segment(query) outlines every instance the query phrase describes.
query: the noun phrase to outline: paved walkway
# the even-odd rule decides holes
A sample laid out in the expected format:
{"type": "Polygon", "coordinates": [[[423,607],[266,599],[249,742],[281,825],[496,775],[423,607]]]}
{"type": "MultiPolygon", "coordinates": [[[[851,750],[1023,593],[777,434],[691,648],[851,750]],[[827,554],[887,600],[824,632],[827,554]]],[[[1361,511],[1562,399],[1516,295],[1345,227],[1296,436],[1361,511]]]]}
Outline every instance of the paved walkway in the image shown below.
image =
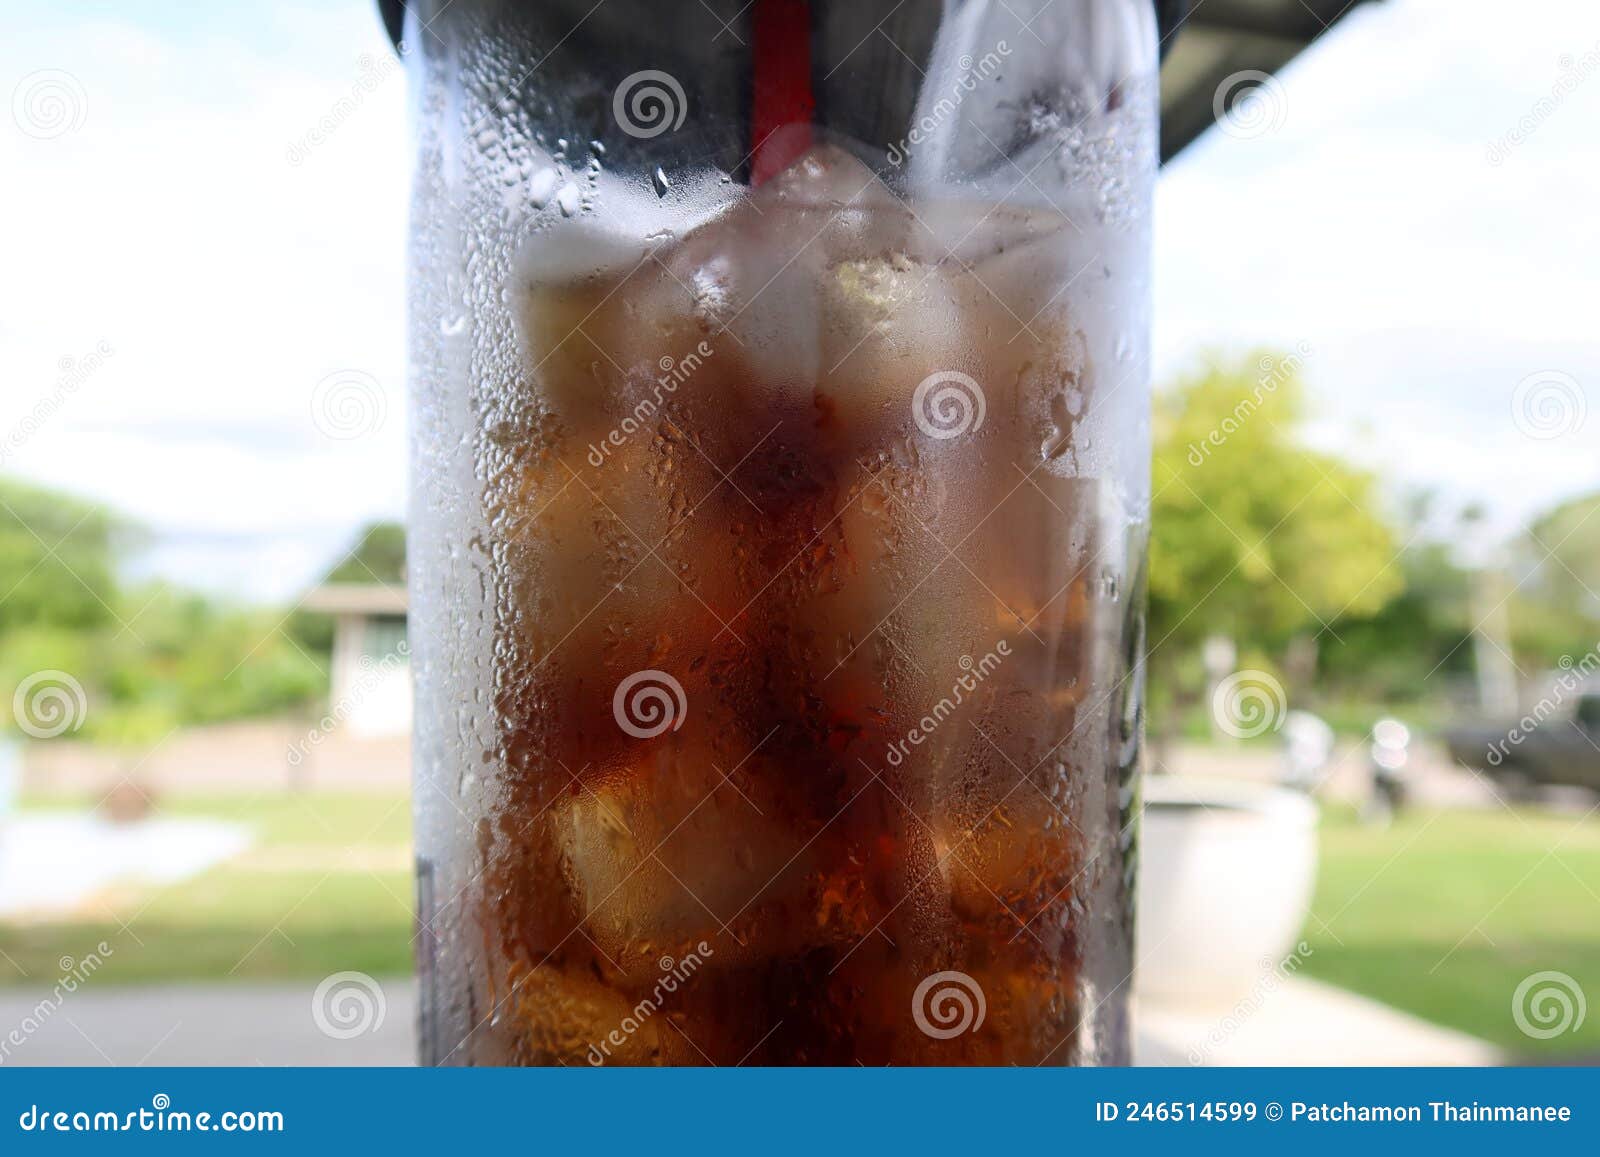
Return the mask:
{"type": "Polygon", "coordinates": [[[1174,1008],[1145,1003],[1138,1012],[1140,1063],[1155,1065],[1260,1066],[1480,1066],[1506,1063],[1499,1050],[1485,1041],[1435,1025],[1363,997],[1301,977],[1284,978],[1277,988],[1221,1011],[1174,1008]]]}
{"type": "MultiPolygon", "coordinates": [[[[315,985],[207,985],[79,991],[65,996],[58,1008],[48,991],[0,989],[0,1065],[214,1066],[219,1065],[407,1065],[414,1062],[415,983],[407,978],[381,982],[383,1018],[372,1029],[344,1040],[328,1036],[312,1016],[315,985]],[[13,1046],[4,1038],[15,1027],[26,1038],[13,1046]]],[[[1138,1058],[1143,1064],[1304,1065],[1485,1065],[1502,1059],[1488,1043],[1425,1023],[1365,999],[1296,976],[1263,998],[1257,1008],[1232,1015],[1180,1012],[1148,1006],[1140,1009],[1138,1058]]]]}
{"type": "Polygon", "coordinates": [[[382,982],[382,1018],[371,1030],[340,1040],[321,1032],[312,1014],[315,983],[274,985],[220,984],[94,989],[92,978],[88,987],[63,995],[58,1005],[51,990],[0,988],[0,1065],[170,1066],[345,1065],[390,1066],[412,1064],[416,988],[410,979],[382,982]],[[7,1035],[15,1028],[24,1039],[21,1045],[11,1044],[7,1035]]]}

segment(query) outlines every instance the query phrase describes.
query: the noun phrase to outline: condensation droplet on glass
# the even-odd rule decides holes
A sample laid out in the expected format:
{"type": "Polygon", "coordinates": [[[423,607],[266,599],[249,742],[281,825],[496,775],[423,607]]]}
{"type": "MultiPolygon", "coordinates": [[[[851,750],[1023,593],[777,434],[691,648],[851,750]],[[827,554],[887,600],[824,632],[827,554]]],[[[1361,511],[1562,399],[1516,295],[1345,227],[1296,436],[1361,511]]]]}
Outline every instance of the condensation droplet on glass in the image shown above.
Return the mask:
{"type": "Polygon", "coordinates": [[[1110,602],[1116,603],[1120,596],[1120,585],[1116,575],[1111,569],[1107,568],[1102,570],[1099,581],[1101,597],[1110,602]]]}
{"type": "Polygon", "coordinates": [[[556,195],[556,202],[563,216],[570,217],[576,214],[580,207],[580,193],[576,185],[569,182],[563,186],[556,195]]]}
{"type": "Polygon", "coordinates": [[[657,167],[652,176],[652,183],[658,197],[664,197],[671,188],[670,183],[662,168],[657,167]]]}
{"type": "Polygon", "coordinates": [[[456,316],[440,318],[440,333],[446,337],[455,337],[463,333],[466,327],[467,319],[465,313],[456,316]]]}
{"type": "Polygon", "coordinates": [[[555,194],[560,184],[560,173],[554,168],[544,168],[535,173],[529,182],[529,199],[535,208],[543,209],[555,194]]]}

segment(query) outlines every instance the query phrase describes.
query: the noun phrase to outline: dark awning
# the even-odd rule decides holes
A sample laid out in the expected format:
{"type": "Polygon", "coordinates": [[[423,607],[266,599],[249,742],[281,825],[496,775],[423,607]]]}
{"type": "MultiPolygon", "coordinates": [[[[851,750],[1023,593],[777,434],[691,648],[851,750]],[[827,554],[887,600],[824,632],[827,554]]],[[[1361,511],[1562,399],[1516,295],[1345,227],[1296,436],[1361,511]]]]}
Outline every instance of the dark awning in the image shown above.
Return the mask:
{"type": "MultiPolygon", "coordinates": [[[[1364,0],[1180,0],[1165,5],[1164,17],[1178,26],[1164,45],[1166,52],[1161,74],[1161,157],[1165,163],[1214,123],[1217,94],[1224,81],[1235,74],[1251,70],[1273,75],[1338,20],[1364,0]]],[[[1226,107],[1231,107],[1252,85],[1234,85],[1227,94],[1226,107]]]]}

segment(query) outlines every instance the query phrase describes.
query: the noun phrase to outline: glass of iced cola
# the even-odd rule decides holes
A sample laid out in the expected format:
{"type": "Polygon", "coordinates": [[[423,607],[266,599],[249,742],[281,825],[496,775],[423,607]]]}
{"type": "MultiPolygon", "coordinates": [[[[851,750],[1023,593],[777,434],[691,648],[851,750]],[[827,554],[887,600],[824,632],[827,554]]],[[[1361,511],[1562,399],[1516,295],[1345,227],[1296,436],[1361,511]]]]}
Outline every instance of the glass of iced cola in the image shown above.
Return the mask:
{"type": "Polygon", "coordinates": [[[419,141],[414,195],[412,601],[422,1058],[428,1064],[1084,1064],[1128,1060],[1135,808],[1141,727],[1142,574],[1148,501],[1147,254],[1155,144],[1156,25],[1149,0],[635,2],[440,0],[410,4],[404,19],[419,141]]]}

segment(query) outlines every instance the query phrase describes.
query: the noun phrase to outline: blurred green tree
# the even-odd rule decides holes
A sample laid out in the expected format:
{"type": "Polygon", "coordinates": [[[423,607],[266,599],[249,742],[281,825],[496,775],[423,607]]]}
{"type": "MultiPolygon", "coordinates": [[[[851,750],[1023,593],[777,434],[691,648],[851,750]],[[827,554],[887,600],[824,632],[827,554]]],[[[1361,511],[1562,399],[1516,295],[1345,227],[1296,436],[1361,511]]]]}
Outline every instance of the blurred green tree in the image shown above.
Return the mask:
{"type": "MultiPolygon", "coordinates": [[[[136,528],[100,507],[49,490],[0,479],[0,701],[10,706],[18,687],[44,674],[49,684],[73,688],[72,724],[61,737],[94,739],[133,752],[158,741],[177,726],[274,713],[301,707],[325,691],[327,657],[299,644],[278,628],[283,616],[276,610],[232,607],[161,583],[123,590],[116,577],[121,554],[140,538],[136,528]]],[[[0,730],[24,729],[12,710],[2,710],[0,730]]]]}
{"type": "Polygon", "coordinates": [[[1155,409],[1150,596],[1150,662],[1154,708],[1195,690],[1197,644],[1212,634],[1231,637],[1245,656],[1283,656],[1292,638],[1310,636],[1341,616],[1374,615],[1404,588],[1394,534],[1379,512],[1378,480],[1371,472],[1304,444],[1305,407],[1299,355],[1262,353],[1239,361],[1216,360],[1157,396],[1155,409]]]}
{"type": "Polygon", "coordinates": [[[1538,666],[1554,665],[1563,655],[1577,657],[1596,647],[1600,629],[1600,492],[1565,501],[1532,521],[1526,531],[1511,542],[1509,583],[1514,584],[1511,606],[1512,633],[1519,658],[1538,666]]]}
{"type": "Polygon", "coordinates": [[[404,586],[406,554],[404,525],[396,522],[375,522],[367,525],[358,532],[352,550],[326,575],[325,582],[380,583],[404,586]]]}
{"type": "Polygon", "coordinates": [[[164,710],[176,724],[200,724],[269,714],[303,707],[326,689],[327,656],[300,647],[278,628],[281,612],[231,607],[165,584],[153,584],[129,593],[125,600],[130,627],[102,644],[100,685],[113,704],[164,710]]]}
{"type": "Polygon", "coordinates": [[[1482,512],[1470,507],[1451,516],[1440,516],[1438,496],[1424,491],[1411,496],[1405,507],[1402,530],[1405,540],[1398,563],[1405,589],[1373,615],[1343,614],[1331,627],[1339,642],[1323,648],[1321,668],[1331,692],[1375,704],[1412,704],[1440,690],[1432,678],[1469,678],[1473,673],[1474,650],[1470,645],[1473,574],[1457,560],[1459,544],[1473,537],[1482,512]]]}
{"type": "Polygon", "coordinates": [[[114,553],[132,537],[132,529],[98,506],[41,488],[0,478],[0,635],[19,627],[92,627],[111,621],[110,601],[115,597],[114,553]]]}

